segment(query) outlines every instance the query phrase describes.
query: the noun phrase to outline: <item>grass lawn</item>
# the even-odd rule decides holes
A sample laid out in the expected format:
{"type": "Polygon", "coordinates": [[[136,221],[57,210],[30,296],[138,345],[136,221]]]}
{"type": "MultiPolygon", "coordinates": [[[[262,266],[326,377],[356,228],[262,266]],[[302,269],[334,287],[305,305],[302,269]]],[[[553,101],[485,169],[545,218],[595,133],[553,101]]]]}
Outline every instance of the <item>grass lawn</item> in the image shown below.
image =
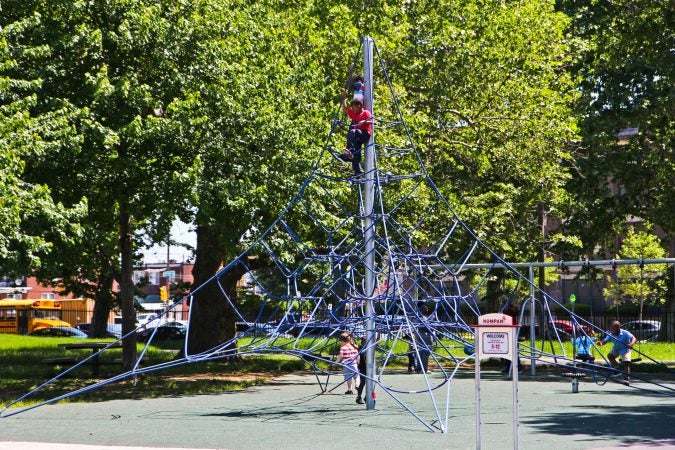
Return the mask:
{"type": "MultiPolygon", "coordinates": [[[[637,343],[634,347],[633,359],[642,358],[641,364],[655,364],[648,358],[675,368],[675,343],[657,342],[649,342],[647,343],[637,343]]],[[[536,344],[537,349],[541,351],[543,343],[543,351],[552,353],[550,341],[543,342],[537,339],[536,344]]],[[[612,345],[608,344],[598,348],[595,355],[597,359],[601,355],[605,355],[611,351],[612,345]]],[[[573,349],[571,342],[565,342],[563,346],[568,357],[571,357],[573,349]]],[[[521,341],[521,352],[527,352],[529,347],[529,340],[521,341]]],[[[561,346],[557,343],[553,343],[554,353],[561,354],[561,346]]]]}
{"type": "MultiPolygon", "coordinates": [[[[98,401],[119,398],[144,398],[164,396],[217,393],[232,390],[240,390],[263,382],[281,373],[305,369],[307,364],[297,358],[281,355],[251,356],[240,362],[208,362],[189,364],[137,377],[135,386],[131,381],[122,381],[73,398],[69,401],[98,401]]],[[[19,397],[70,366],[49,366],[42,360],[70,356],[83,359],[91,354],[90,350],[63,350],[58,344],[83,341],[81,339],[23,336],[0,333],[0,404],[5,404],[19,397]]],[[[85,364],[21,404],[36,403],[96,382],[92,377],[90,367],[85,364]]],[[[169,361],[174,358],[181,343],[166,341],[161,343],[163,348],[151,346],[146,354],[148,359],[144,366],[169,361]]],[[[121,364],[114,361],[121,359],[121,349],[109,349],[101,357],[101,380],[122,372],[121,364]]]]}
{"type": "MultiPolygon", "coordinates": [[[[308,364],[296,357],[279,354],[247,355],[242,361],[218,362],[213,361],[189,364],[144,375],[138,378],[135,385],[130,381],[122,381],[73,398],[68,401],[99,401],[118,398],[142,398],[217,393],[232,390],[240,390],[253,385],[263,383],[276,375],[309,368],[308,364]]],[[[90,350],[63,350],[58,344],[83,341],[79,339],[23,336],[0,333],[0,404],[5,404],[19,397],[69,367],[51,366],[44,363],[45,359],[71,356],[80,359],[90,355],[90,350]]],[[[96,382],[88,365],[82,365],[62,379],[25,401],[23,405],[39,402],[96,382]]],[[[289,350],[294,348],[309,349],[315,355],[325,359],[334,359],[339,346],[336,338],[327,339],[321,338],[303,338],[296,342],[294,338],[276,338],[275,344],[289,350]]],[[[671,368],[675,368],[675,343],[644,343],[636,345],[636,349],[657,361],[667,363],[671,368]]],[[[146,366],[171,361],[183,343],[175,341],[161,341],[148,349],[146,366]]],[[[101,380],[121,372],[121,349],[109,349],[101,357],[101,380]]],[[[394,344],[394,355],[387,363],[389,367],[401,369],[407,366],[408,344],[400,341],[394,344]]],[[[437,346],[437,352],[462,359],[466,356],[463,345],[456,342],[443,340],[437,346]]],[[[636,371],[662,371],[663,367],[642,357],[643,361],[633,366],[636,371]]],[[[240,339],[240,347],[263,345],[268,338],[240,339]]],[[[568,341],[564,346],[567,356],[572,355],[572,345],[568,341]]],[[[527,351],[530,341],[522,341],[521,352],[527,351]]],[[[330,362],[316,364],[320,369],[328,369],[330,362]]],[[[559,344],[554,344],[554,352],[560,355],[561,351],[559,344]]],[[[604,354],[610,350],[611,344],[599,349],[604,354]]],[[[551,352],[550,344],[545,342],[544,351],[551,352]]],[[[385,354],[378,351],[378,359],[380,364],[385,354]]],[[[537,348],[542,349],[542,342],[537,340],[537,348]]],[[[393,344],[384,342],[384,348],[393,344]]],[[[500,365],[498,361],[485,362],[500,365]]]]}

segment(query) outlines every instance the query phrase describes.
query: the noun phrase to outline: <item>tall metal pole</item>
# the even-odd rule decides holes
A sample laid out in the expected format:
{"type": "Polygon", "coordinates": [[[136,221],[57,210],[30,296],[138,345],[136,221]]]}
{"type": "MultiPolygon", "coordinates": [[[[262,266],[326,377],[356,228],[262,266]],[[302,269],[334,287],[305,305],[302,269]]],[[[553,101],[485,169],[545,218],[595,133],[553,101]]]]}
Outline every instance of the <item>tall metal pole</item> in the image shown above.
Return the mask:
{"type": "Polygon", "coordinates": [[[475,393],[476,415],[476,450],[481,450],[481,385],[481,378],[480,353],[480,337],[479,328],[474,328],[475,338],[474,342],[475,360],[475,393]]]}
{"type": "Polygon", "coordinates": [[[512,349],[513,349],[511,362],[512,374],[513,404],[513,450],[519,450],[519,390],[518,384],[519,382],[518,353],[518,335],[517,328],[512,328],[512,349]]]}
{"type": "MultiPolygon", "coordinates": [[[[365,288],[366,300],[365,304],[366,326],[366,409],[375,409],[374,387],[375,365],[375,331],[373,298],[376,282],[374,244],[375,246],[375,224],[374,215],[375,193],[375,182],[374,123],[372,126],[373,132],[365,148],[365,165],[363,185],[364,207],[364,236],[366,256],[364,261],[365,267],[365,288]]],[[[374,43],[372,37],[366,36],[363,40],[364,59],[363,64],[365,89],[364,94],[364,107],[374,114],[373,107],[373,47],[374,43]]]]}
{"type": "Polygon", "coordinates": [[[531,264],[528,269],[528,275],[530,283],[529,301],[530,303],[530,348],[531,356],[530,360],[531,366],[531,375],[534,376],[536,375],[536,357],[534,351],[536,347],[535,322],[536,305],[535,300],[534,269],[531,264]]]}

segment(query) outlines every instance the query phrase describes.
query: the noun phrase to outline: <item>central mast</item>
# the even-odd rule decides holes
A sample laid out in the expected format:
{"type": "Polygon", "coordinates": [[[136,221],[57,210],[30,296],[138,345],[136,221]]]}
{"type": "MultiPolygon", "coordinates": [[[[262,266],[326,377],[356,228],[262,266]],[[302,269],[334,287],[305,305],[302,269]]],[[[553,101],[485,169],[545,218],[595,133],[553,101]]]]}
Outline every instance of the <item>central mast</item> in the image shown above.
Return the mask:
{"type": "MultiPolygon", "coordinates": [[[[364,238],[366,255],[364,260],[365,270],[365,289],[366,341],[366,406],[369,410],[375,408],[374,390],[375,364],[375,350],[376,342],[373,298],[376,284],[375,257],[375,218],[374,214],[375,194],[375,180],[377,176],[375,168],[375,154],[374,137],[375,125],[373,122],[371,136],[365,148],[365,170],[363,175],[364,215],[364,238]]],[[[374,42],[371,37],[367,36],[363,38],[364,61],[363,65],[365,89],[364,94],[364,108],[370,110],[374,118],[373,99],[373,52],[374,42]]]]}

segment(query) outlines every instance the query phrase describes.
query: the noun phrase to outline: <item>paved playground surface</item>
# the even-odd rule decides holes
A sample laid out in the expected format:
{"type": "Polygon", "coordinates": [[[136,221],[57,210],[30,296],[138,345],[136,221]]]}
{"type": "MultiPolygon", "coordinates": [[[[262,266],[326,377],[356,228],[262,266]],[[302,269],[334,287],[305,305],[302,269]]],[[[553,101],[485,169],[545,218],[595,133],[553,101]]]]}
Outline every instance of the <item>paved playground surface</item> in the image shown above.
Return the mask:
{"type": "MultiPolygon", "coordinates": [[[[374,412],[356,404],[354,396],[344,396],[342,386],[332,394],[317,395],[320,391],[312,374],[293,374],[281,377],[265,385],[221,394],[138,400],[119,400],[94,403],[74,403],[45,406],[19,415],[0,420],[0,449],[24,450],[33,448],[50,449],[45,443],[67,444],[50,447],[55,450],[88,450],[105,446],[229,449],[269,448],[282,449],[408,448],[451,449],[475,448],[475,395],[473,375],[460,376],[452,382],[449,433],[432,433],[381,391],[374,412]]],[[[589,381],[582,381],[579,393],[572,394],[570,380],[546,375],[533,379],[523,376],[520,385],[520,442],[523,449],[675,448],[675,398],[656,395],[617,384],[598,386],[589,381]]],[[[482,383],[483,415],[483,449],[512,448],[512,431],[511,382],[496,372],[486,372],[482,383]]],[[[403,399],[428,417],[433,411],[429,395],[402,395],[403,399]]],[[[400,386],[413,384],[420,375],[394,374],[386,378],[400,386]]]]}

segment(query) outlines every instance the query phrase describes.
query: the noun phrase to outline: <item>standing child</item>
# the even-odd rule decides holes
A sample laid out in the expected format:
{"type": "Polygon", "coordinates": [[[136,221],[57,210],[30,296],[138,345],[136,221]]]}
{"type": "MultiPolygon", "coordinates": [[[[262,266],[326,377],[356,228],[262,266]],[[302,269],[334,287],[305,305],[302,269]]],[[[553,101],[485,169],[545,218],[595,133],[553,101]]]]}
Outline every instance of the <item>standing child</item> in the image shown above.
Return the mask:
{"type": "Polygon", "coordinates": [[[345,162],[351,162],[355,177],[362,173],[360,162],[361,162],[361,152],[363,145],[368,143],[372,134],[372,114],[366,109],[364,109],[363,101],[355,98],[347,106],[347,96],[345,91],[342,97],[342,108],[345,113],[351,119],[350,129],[347,135],[346,146],[341,155],[339,155],[339,159],[345,162]]]}
{"type": "Polygon", "coordinates": [[[352,395],[353,393],[352,388],[354,380],[358,374],[359,353],[357,348],[353,345],[351,337],[348,333],[344,332],[339,337],[341,343],[340,352],[335,362],[344,364],[343,375],[344,373],[344,379],[347,383],[347,388],[346,395],[352,395]]]}
{"type": "Polygon", "coordinates": [[[365,338],[361,338],[359,347],[358,349],[360,354],[359,359],[358,366],[359,378],[359,384],[357,388],[357,396],[356,403],[361,404],[365,403],[362,396],[366,383],[366,360],[364,352],[366,340],[365,338]]]}

